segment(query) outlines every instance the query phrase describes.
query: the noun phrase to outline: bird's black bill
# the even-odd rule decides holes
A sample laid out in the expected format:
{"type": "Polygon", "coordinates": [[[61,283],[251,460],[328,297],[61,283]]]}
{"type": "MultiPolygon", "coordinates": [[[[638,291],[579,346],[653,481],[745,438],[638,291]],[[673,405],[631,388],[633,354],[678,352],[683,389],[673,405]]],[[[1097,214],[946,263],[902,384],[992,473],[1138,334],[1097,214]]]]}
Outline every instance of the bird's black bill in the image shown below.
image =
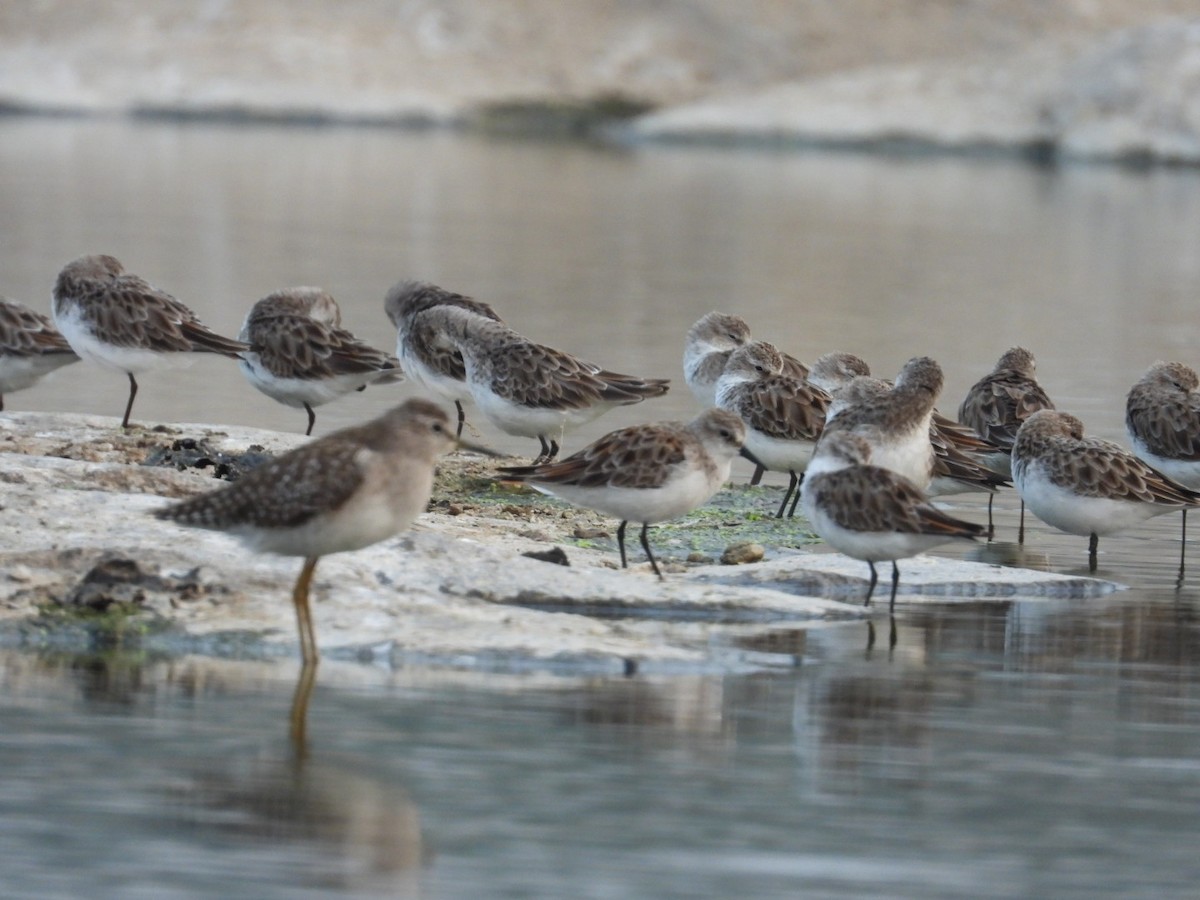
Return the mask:
{"type": "Polygon", "coordinates": [[[739,451],[739,455],[765,470],[766,468],[760,460],[750,450],[743,446],[739,451]]]}

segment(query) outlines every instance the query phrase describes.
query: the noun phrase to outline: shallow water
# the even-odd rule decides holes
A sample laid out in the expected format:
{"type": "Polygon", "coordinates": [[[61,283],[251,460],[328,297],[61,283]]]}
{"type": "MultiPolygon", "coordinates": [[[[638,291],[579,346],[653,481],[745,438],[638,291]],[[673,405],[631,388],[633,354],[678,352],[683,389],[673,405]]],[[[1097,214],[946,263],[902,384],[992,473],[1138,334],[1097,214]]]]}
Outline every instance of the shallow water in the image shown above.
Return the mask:
{"type": "MultiPolygon", "coordinates": [[[[1175,590],[1179,519],[1171,515],[1101,542],[1100,575],[1131,586],[1101,600],[900,607],[893,649],[883,620],[870,647],[867,623],[772,634],[761,674],[629,678],[324,664],[310,707],[302,761],[287,736],[296,671],[292,663],[5,652],[0,658],[0,894],[7,896],[292,896],[342,894],[454,897],[1189,896],[1199,874],[1193,824],[1200,791],[1197,584],[1175,590]]],[[[807,360],[834,347],[857,352],[888,376],[912,355],[930,353],[947,369],[946,412],[1009,345],[1030,346],[1050,394],[1098,434],[1120,440],[1124,392],[1159,357],[1195,363],[1200,174],[1087,167],[1041,169],[995,161],[587,147],[387,131],[0,119],[0,292],[44,309],[60,265],[83,252],[108,252],[192,306],[214,328],[233,334],[253,300],[284,285],[318,283],[339,297],[349,326],[382,347],[392,342],[381,296],[396,279],[421,276],[492,302],[517,329],[616,369],[678,379],[683,331],[710,308],[741,312],[757,332],[807,360]]],[[[217,421],[301,430],[305,417],[250,390],[226,361],[202,359],[187,370],[145,376],[133,416],[138,421],[217,421]]],[[[125,379],[78,365],[6,401],[9,408],[121,413],[125,379]]],[[[1086,570],[1085,542],[1033,524],[1026,548],[1015,547],[1016,501],[999,499],[999,541],[973,554],[1063,572],[1086,570]]],[[[623,423],[693,414],[682,380],[662,401],[613,412],[568,440],[568,449],[623,423]]],[[[371,416],[413,389],[375,388],[318,410],[317,433],[371,416]]],[[[481,438],[502,449],[533,453],[529,443],[494,435],[480,425],[481,438]]],[[[980,499],[948,498],[960,515],[981,515],[980,499]]]]}

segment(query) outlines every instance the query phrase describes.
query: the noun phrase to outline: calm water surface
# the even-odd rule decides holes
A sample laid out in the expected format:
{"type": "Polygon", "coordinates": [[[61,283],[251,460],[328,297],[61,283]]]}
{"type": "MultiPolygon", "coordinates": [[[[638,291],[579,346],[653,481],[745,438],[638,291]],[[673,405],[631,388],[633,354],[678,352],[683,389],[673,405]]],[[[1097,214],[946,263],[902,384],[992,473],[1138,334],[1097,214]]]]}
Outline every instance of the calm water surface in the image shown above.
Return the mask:
{"type": "MultiPolygon", "coordinates": [[[[609,678],[325,664],[299,747],[287,735],[297,673],[293,663],[3,652],[0,671],[0,897],[284,897],[334,895],[452,897],[1192,896],[1200,873],[1195,812],[1200,805],[1200,587],[1174,588],[1178,519],[1170,516],[1101,543],[1101,575],[1131,586],[1102,600],[914,607],[900,612],[891,650],[883,622],[871,648],[866,624],[779,632],[755,643],[766,665],[759,675],[609,678]]],[[[380,301],[396,279],[422,277],[491,301],[518,330],[617,369],[678,378],[683,331],[710,308],[741,312],[757,332],[805,359],[837,347],[857,352],[888,376],[913,354],[933,354],[947,370],[946,409],[1013,343],[1032,348],[1050,394],[1100,435],[1120,440],[1124,393],[1150,361],[1200,362],[1194,300],[1200,280],[1200,178],[1196,173],[1080,167],[1049,171],[998,162],[584,147],[352,129],[254,128],[0,119],[0,292],[46,310],[57,269],[82,252],[109,252],[195,308],[210,325],[232,334],[252,301],[287,284],[322,284],[340,299],[349,326],[383,347],[393,340],[380,301]]],[[[145,377],[134,415],[140,421],[221,421],[300,430],[304,417],[248,389],[233,365],[201,358],[189,370],[145,377]]],[[[78,365],[7,401],[10,407],[120,415],[125,379],[78,365]]],[[[999,542],[974,554],[1068,573],[1082,570],[1086,543],[1034,526],[1026,551],[999,542]]],[[[317,433],[372,416],[412,389],[373,389],[318,410],[317,433]]],[[[657,404],[616,411],[567,442],[568,449],[624,422],[693,414],[683,384],[657,404]]],[[[1000,499],[1000,537],[1012,540],[1016,501],[1000,499]]],[[[530,450],[483,427],[482,437],[504,450],[530,450]]],[[[955,497],[961,515],[979,514],[979,501],[955,497]]]]}

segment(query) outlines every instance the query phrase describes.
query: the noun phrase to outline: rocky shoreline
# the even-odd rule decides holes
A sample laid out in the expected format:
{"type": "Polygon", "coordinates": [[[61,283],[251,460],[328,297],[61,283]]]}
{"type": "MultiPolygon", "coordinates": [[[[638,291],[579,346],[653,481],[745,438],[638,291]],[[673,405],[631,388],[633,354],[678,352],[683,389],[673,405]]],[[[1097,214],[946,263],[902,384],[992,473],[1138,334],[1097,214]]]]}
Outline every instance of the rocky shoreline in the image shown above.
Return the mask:
{"type": "Polygon", "coordinates": [[[462,128],[489,132],[597,136],[633,143],[680,142],[898,152],[984,153],[1061,160],[1200,165],[1199,20],[1187,2],[1132,4],[1103,0],[1090,3],[932,4],[903,0],[887,6],[856,0],[816,9],[780,0],[733,7],[710,0],[644,5],[506,0],[493,4],[364,2],[348,7],[312,3],[282,19],[272,3],[209,4],[191,11],[133,0],[102,0],[83,9],[63,1],[0,10],[0,112],[47,114],[132,115],[143,118],[462,128]]]}
{"type": "MultiPolygon", "coordinates": [[[[419,661],[488,669],[563,667],[573,670],[725,670],[789,664],[787,657],[760,649],[770,634],[883,615],[887,609],[860,606],[866,574],[863,564],[813,547],[802,523],[777,525],[768,514],[776,499],[770,489],[728,488],[681,524],[663,526],[654,541],[669,574],[661,583],[635,553],[630,571],[617,569],[613,523],[529,492],[495,486],[482,459],[461,453],[444,460],[430,508],[411,532],[367,549],[323,558],[314,583],[316,631],[326,656],[396,665],[419,661]],[[770,548],[763,562],[724,566],[717,561],[728,544],[754,544],[755,535],[770,548]],[[531,557],[555,549],[567,566],[531,557]]],[[[229,458],[281,451],[306,439],[292,434],[205,425],[176,425],[122,432],[114,418],[6,412],[0,422],[0,644],[31,646],[96,642],[96,623],[105,625],[105,640],[138,642],[167,652],[252,657],[294,653],[295,631],[289,593],[299,561],[251,554],[226,535],[176,528],[149,515],[165,501],[212,487],[214,465],[146,465],[196,442],[229,458]]],[[[923,556],[904,565],[901,590],[904,603],[1097,595],[1115,589],[1110,582],[923,556]]]]}

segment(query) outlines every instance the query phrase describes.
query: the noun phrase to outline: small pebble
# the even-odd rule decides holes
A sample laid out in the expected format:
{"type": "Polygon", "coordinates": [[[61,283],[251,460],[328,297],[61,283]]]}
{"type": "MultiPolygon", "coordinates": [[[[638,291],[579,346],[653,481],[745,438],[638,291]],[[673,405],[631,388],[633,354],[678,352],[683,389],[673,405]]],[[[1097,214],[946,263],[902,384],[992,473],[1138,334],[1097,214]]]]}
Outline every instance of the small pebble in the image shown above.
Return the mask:
{"type": "Polygon", "coordinates": [[[757,562],[762,560],[765,554],[765,548],[760,544],[752,542],[741,542],[727,546],[722,554],[720,562],[725,565],[737,565],[757,562]]]}
{"type": "Polygon", "coordinates": [[[577,539],[589,539],[604,538],[609,536],[609,532],[603,528],[584,526],[580,525],[574,529],[573,536],[577,539]]]}

